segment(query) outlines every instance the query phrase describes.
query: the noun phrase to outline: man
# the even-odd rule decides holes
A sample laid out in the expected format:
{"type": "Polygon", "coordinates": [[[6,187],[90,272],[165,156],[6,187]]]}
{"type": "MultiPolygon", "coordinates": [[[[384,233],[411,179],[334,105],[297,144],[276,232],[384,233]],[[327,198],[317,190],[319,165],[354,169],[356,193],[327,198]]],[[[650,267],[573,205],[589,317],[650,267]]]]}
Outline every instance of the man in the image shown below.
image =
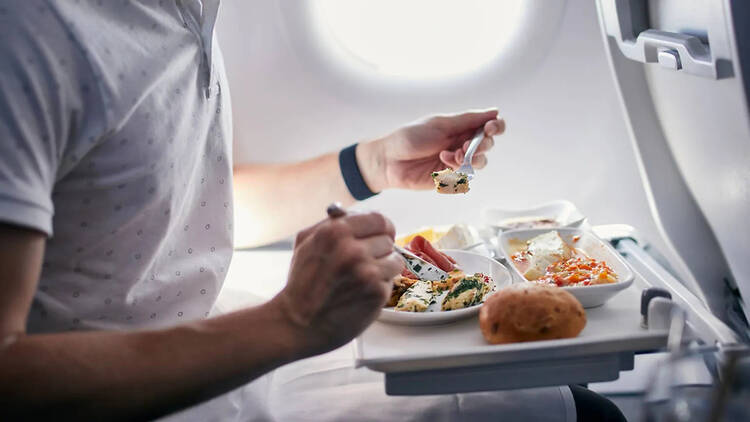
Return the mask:
{"type": "MultiPolygon", "coordinates": [[[[0,287],[0,418],[128,420],[159,417],[226,392],[288,362],[337,348],[364,330],[387,298],[391,279],[403,265],[392,252],[393,224],[378,213],[349,215],[320,222],[297,233],[287,287],[267,304],[206,320],[221,285],[232,254],[232,187],[230,105],[221,56],[213,36],[218,1],[26,1],[0,2],[0,287]]],[[[323,218],[325,205],[336,199],[348,203],[388,188],[428,189],[430,171],[460,165],[469,135],[483,125],[486,137],[473,162],[478,169],[486,165],[485,153],[505,127],[494,110],[431,118],[343,152],[292,165],[240,168],[238,200],[269,228],[257,242],[283,236],[323,218]],[[293,202],[304,206],[279,208],[276,203],[293,202]]]]}

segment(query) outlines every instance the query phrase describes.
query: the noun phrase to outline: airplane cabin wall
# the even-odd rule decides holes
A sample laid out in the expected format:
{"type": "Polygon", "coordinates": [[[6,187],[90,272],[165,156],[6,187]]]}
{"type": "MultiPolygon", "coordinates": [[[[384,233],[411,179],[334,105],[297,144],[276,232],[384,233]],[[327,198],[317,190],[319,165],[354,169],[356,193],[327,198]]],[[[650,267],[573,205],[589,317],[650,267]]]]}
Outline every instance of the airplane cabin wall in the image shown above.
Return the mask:
{"type": "Polygon", "coordinates": [[[479,210],[485,206],[522,207],[561,198],[572,200],[593,224],[630,223],[658,247],[663,245],[656,231],[641,184],[622,113],[605,55],[594,4],[587,0],[567,0],[558,28],[529,26],[528,31],[556,31],[547,45],[536,45],[529,53],[541,56],[532,69],[516,62],[496,63],[497,71],[479,72],[476,80],[434,85],[429,91],[415,83],[413,91],[407,83],[394,90],[353,86],[350,80],[337,84],[330,73],[300,52],[294,41],[309,34],[288,34],[300,28],[288,25],[283,8],[271,1],[223,2],[217,29],[227,68],[233,104],[235,163],[274,162],[296,160],[339,149],[351,143],[384,135],[400,125],[434,113],[460,111],[468,108],[499,107],[507,123],[507,133],[497,139],[486,169],[478,173],[467,195],[444,196],[431,192],[388,191],[361,204],[358,208],[379,210],[391,217],[401,232],[427,225],[479,221],[479,210]]]}

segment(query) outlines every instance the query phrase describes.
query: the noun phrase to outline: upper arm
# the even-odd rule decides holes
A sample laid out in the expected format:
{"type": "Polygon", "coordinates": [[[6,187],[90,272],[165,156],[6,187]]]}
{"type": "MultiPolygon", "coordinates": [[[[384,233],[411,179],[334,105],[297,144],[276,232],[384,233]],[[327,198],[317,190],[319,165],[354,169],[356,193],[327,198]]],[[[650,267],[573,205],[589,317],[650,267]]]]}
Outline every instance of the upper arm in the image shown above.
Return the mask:
{"type": "Polygon", "coordinates": [[[90,64],[67,27],[44,2],[24,2],[3,3],[0,21],[0,223],[34,229],[52,236],[52,219],[54,212],[52,195],[56,182],[68,172],[94,144],[83,139],[101,115],[101,96],[97,90],[90,64]]]}
{"type": "Polygon", "coordinates": [[[80,152],[72,149],[87,123],[85,118],[91,109],[90,104],[97,98],[92,91],[87,95],[81,87],[92,72],[78,45],[74,43],[66,28],[46,4],[41,2],[8,2],[0,15],[0,122],[0,340],[9,333],[25,331],[27,315],[39,277],[44,251],[46,237],[52,235],[52,220],[54,212],[52,195],[56,182],[80,152]]]}
{"type": "Polygon", "coordinates": [[[34,230],[0,224],[0,276],[0,288],[2,292],[0,296],[0,340],[9,334],[25,332],[27,315],[35,291],[39,276],[43,257],[46,238],[45,234],[34,230]]]}

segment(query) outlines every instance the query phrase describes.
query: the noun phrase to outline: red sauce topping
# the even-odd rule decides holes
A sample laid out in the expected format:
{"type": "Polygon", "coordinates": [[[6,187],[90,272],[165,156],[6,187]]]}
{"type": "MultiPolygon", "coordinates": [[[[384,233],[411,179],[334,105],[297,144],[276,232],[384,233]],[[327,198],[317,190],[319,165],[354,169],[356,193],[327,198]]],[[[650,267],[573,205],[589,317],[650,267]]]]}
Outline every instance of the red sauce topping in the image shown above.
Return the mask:
{"type": "Polygon", "coordinates": [[[613,283],[617,281],[617,275],[605,262],[599,261],[592,258],[578,256],[550,265],[546,270],[546,274],[535,281],[536,283],[547,284],[552,284],[560,287],[571,286],[583,286],[613,283]]]}

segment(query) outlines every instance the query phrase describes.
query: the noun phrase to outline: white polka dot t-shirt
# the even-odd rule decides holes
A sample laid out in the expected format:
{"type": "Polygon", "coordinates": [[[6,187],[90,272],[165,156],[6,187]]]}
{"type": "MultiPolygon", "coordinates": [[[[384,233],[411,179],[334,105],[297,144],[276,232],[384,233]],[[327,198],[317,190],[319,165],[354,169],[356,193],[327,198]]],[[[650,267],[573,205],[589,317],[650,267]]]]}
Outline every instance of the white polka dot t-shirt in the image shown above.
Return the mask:
{"type": "Polygon", "coordinates": [[[231,153],[231,115],[222,58],[212,33],[219,1],[142,0],[28,0],[0,3],[0,222],[39,230],[49,235],[41,277],[28,319],[29,332],[52,332],[76,329],[110,329],[165,326],[206,316],[219,292],[232,252],[231,153]]]}

